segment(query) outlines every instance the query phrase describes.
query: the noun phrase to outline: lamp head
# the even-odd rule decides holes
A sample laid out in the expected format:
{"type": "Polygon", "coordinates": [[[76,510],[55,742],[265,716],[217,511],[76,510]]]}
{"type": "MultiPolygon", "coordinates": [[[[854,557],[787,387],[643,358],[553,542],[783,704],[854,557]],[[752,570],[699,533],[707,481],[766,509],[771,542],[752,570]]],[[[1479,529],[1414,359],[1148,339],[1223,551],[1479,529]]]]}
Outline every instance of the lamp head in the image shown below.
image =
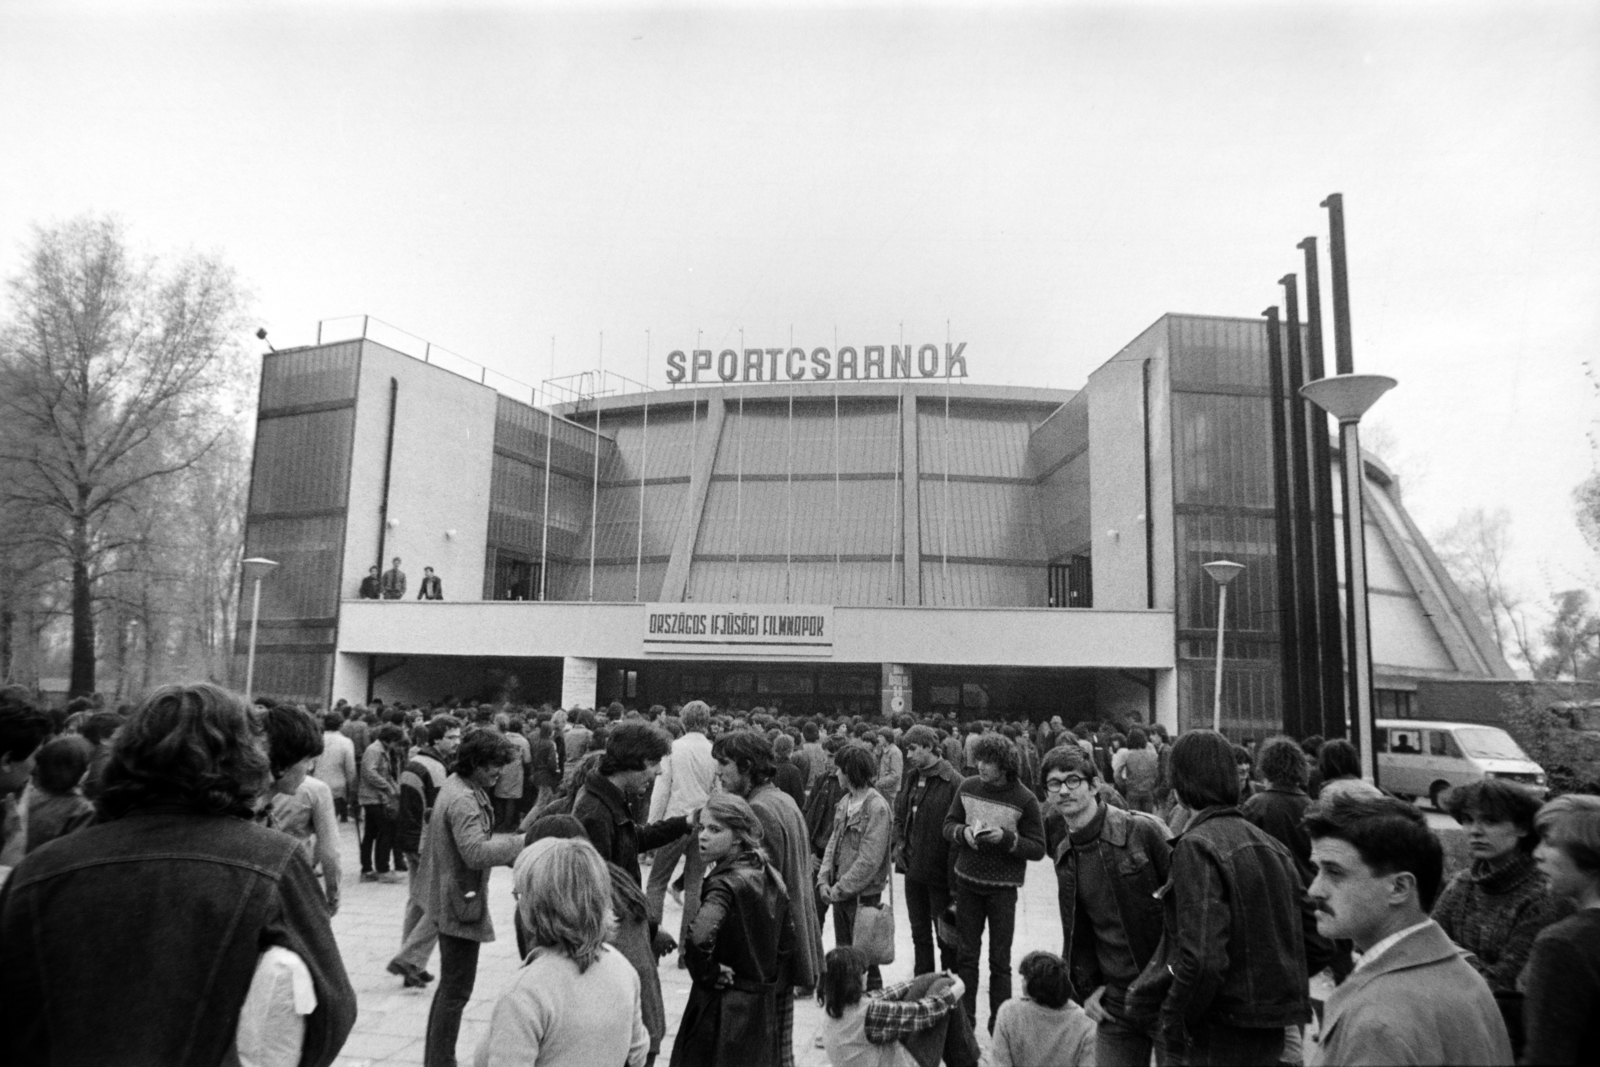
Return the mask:
{"type": "Polygon", "coordinates": [[[1217,560],[1202,564],[1202,567],[1219,586],[1226,586],[1245,569],[1244,565],[1236,562],[1225,560],[1217,560]]]}
{"type": "Polygon", "coordinates": [[[277,561],[259,557],[242,560],[243,577],[248,581],[256,581],[266,578],[280,565],[277,561]]]}
{"type": "Polygon", "coordinates": [[[1398,384],[1393,377],[1367,374],[1333,375],[1307,383],[1299,389],[1302,396],[1336,418],[1341,424],[1355,422],[1385,393],[1398,384]]]}

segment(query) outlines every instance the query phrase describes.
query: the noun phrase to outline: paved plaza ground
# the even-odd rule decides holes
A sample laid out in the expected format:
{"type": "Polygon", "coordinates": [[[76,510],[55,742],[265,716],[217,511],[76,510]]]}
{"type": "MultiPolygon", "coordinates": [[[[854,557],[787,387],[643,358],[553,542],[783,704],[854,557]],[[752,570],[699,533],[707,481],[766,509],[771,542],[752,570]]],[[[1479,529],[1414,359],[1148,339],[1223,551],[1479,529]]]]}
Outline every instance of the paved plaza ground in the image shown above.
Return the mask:
{"type": "MultiPolygon", "coordinates": [[[[404,989],[400,979],[385,970],[398,947],[407,885],[359,882],[358,844],[353,824],[342,826],[341,850],[343,862],[342,906],[332,923],[360,1004],[357,1022],[335,1067],[422,1064],[427,1013],[434,989],[404,989]]],[[[511,871],[503,866],[492,873],[488,900],[498,939],[482,947],[474,996],[465,1011],[458,1046],[458,1061],[469,1065],[488,1024],[494,1002],[511,983],[518,966],[512,922],[511,871]]],[[[1053,868],[1046,862],[1028,863],[1026,883],[1019,894],[1013,950],[1013,968],[1031,950],[1061,951],[1061,935],[1053,868]]],[[[658,1063],[666,1065],[689,992],[690,978],[667,957],[660,970],[668,1026],[658,1063]]],[[[824,1016],[813,999],[796,1001],[796,1062],[799,1067],[826,1067],[826,1056],[812,1043],[824,1016]]],[[[886,984],[912,976],[912,946],[896,877],[897,961],[883,970],[886,984]]],[[[1447,816],[1429,811],[1429,823],[1459,852],[1461,833],[1447,816]]],[[[987,1041],[987,971],[980,974],[979,998],[980,1044],[987,1041]]],[[[682,914],[669,896],[666,901],[665,928],[676,932],[682,914]]],[[[824,927],[824,946],[834,946],[831,920],[824,927]]],[[[437,953],[429,968],[438,973],[437,953]]],[[[1314,986],[1313,995],[1327,995],[1314,986]]]]}
{"type": "MultiPolygon", "coordinates": [[[[341,908],[332,923],[360,1004],[355,1028],[336,1063],[337,1067],[422,1064],[427,1015],[434,985],[425,990],[403,989],[401,980],[384,969],[398,948],[406,893],[406,884],[360,883],[357,838],[352,824],[344,824],[341,845],[344,867],[341,908]]],[[[512,926],[511,871],[503,866],[492,873],[489,904],[498,939],[482,947],[475,993],[464,1014],[457,1059],[468,1065],[484,1033],[495,1001],[510,984],[519,965],[512,926]]],[[[1026,884],[1019,896],[1013,952],[1014,965],[1036,947],[1060,952],[1061,939],[1052,868],[1043,862],[1029,864],[1026,884]]],[[[660,970],[668,1026],[658,1063],[666,1065],[690,989],[689,975],[667,957],[660,970]]],[[[810,998],[796,1002],[796,1060],[798,1067],[827,1067],[826,1055],[812,1043],[824,1017],[820,1007],[810,998]]],[[[886,984],[912,977],[912,947],[897,880],[896,901],[898,940],[896,962],[884,969],[886,984]]],[[[676,932],[682,914],[668,896],[664,926],[676,932]]],[[[979,1022],[987,1021],[987,976],[980,981],[979,1022]]],[[[834,945],[831,919],[824,928],[824,946],[834,945]]],[[[438,973],[437,953],[428,969],[438,973]]]]}

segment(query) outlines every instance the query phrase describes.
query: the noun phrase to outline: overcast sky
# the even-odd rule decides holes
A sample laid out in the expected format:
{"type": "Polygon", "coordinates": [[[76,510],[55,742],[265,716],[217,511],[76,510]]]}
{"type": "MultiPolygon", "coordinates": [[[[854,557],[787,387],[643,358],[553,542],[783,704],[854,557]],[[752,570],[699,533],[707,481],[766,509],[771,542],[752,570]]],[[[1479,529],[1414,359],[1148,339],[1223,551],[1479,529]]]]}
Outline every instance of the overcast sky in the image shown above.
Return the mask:
{"type": "Polygon", "coordinates": [[[1570,489],[1594,468],[1595,382],[1590,377],[1600,310],[1600,4],[1502,3],[879,6],[231,3],[227,5],[0,2],[0,264],[9,274],[31,228],[86,212],[114,212],[150,252],[190,246],[222,251],[254,289],[256,314],[279,347],[312,341],[318,319],[365,312],[526,382],[563,373],[605,365],[662,387],[668,349],[728,345],[830,345],[963,340],[974,381],[1073,388],[1165,311],[1250,316],[1281,300],[1278,277],[1302,269],[1297,240],[1326,233],[1321,198],[1346,195],[1356,367],[1401,380],[1371,416],[1417,521],[1434,532],[1471,506],[1511,509],[1519,578],[1530,595],[1592,581],[1596,562],[1571,521],[1570,489]]]}

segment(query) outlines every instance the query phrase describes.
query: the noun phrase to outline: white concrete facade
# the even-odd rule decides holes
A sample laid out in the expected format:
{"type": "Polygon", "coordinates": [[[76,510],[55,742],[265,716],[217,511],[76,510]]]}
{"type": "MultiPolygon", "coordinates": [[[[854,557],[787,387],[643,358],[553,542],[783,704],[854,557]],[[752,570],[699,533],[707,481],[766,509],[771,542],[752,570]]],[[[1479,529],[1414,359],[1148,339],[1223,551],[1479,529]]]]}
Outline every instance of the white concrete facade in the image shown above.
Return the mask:
{"type": "MultiPolygon", "coordinates": [[[[969,666],[1102,668],[1156,671],[1158,722],[1175,716],[1175,689],[1158,679],[1174,667],[1173,615],[1170,611],[962,608],[837,607],[834,654],[784,657],[794,662],[926,665],[958,663],[969,666]],[[1174,708],[1164,708],[1162,693],[1174,708]]],[[[334,696],[354,702],[365,700],[369,656],[553,657],[581,661],[649,659],[644,647],[646,605],[631,603],[545,602],[377,602],[356,600],[342,604],[340,652],[335,668],[334,696]]],[[[592,673],[585,684],[592,694],[592,673]]]]}

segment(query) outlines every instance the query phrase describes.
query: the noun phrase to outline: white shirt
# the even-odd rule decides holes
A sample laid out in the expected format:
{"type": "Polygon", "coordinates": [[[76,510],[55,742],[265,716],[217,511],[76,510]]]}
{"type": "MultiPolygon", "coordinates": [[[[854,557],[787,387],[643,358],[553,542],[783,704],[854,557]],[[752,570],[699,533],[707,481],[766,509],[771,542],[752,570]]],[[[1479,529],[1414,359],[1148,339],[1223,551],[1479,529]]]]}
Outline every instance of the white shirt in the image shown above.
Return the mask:
{"type": "Polygon", "coordinates": [[[1434,921],[1430,917],[1420,922],[1389,935],[1373,945],[1366,951],[1360,954],[1356,959],[1352,970],[1358,970],[1375,960],[1405,937],[1426,927],[1434,921]]]}
{"type": "Polygon", "coordinates": [[[651,801],[649,819],[652,823],[665,818],[685,816],[706,803],[718,767],[711,754],[713,744],[703,733],[692,731],[673,741],[671,753],[662,762],[661,773],[656,780],[651,801]]]}
{"type": "Polygon", "coordinates": [[[328,785],[335,795],[343,797],[357,780],[356,755],[352,739],[337,731],[327,731],[323,733],[324,751],[318,756],[310,774],[328,785]]]}

